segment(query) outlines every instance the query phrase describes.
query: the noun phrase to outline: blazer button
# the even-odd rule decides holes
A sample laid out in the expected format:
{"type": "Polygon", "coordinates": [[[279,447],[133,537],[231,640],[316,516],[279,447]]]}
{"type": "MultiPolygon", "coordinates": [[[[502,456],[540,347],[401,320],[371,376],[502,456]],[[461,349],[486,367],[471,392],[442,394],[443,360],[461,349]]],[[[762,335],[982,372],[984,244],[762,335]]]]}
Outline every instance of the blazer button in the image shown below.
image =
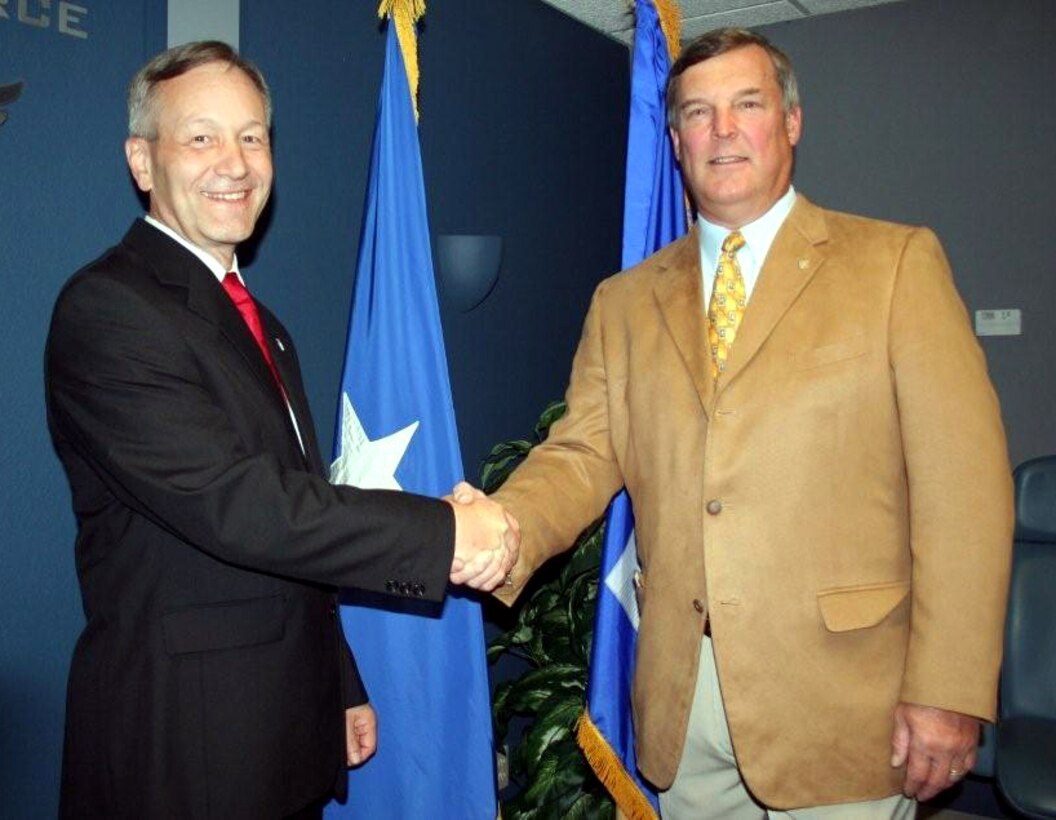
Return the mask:
{"type": "Polygon", "coordinates": [[[706,506],[706,510],[709,515],[715,516],[722,512],[723,506],[722,502],[717,499],[711,499],[706,506]]]}
{"type": "Polygon", "coordinates": [[[704,613],[705,609],[704,603],[699,599],[693,599],[693,605],[694,609],[699,613],[704,613]]]}
{"type": "Polygon", "coordinates": [[[424,596],[425,588],[423,584],[418,583],[413,585],[412,591],[413,595],[420,598],[424,596]]]}
{"type": "Polygon", "coordinates": [[[390,593],[394,592],[396,584],[391,580],[387,580],[385,583],[385,587],[386,591],[390,593]]]}

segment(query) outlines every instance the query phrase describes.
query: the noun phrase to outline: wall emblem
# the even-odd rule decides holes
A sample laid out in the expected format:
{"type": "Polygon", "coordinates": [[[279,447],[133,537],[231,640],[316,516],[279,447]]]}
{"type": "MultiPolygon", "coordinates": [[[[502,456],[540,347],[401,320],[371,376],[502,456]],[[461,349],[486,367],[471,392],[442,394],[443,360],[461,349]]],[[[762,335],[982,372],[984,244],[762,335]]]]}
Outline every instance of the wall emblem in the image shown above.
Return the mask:
{"type": "Polygon", "coordinates": [[[9,114],[4,107],[18,100],[25,84],[20,80],[10,84],[0,84],[0,127],[7,121],[9,114]]]}

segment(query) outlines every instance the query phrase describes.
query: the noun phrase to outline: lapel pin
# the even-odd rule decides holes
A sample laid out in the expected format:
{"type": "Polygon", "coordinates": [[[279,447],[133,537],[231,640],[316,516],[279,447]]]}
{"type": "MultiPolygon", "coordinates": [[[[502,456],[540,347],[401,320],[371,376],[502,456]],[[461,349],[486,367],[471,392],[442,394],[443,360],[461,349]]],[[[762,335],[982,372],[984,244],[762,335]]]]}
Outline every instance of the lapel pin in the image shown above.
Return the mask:
{"type": "Polygon", "coordinates": [[[281,340],[277,337],[275,337],[275,342],[277,346],[281,352],[285,352],[285,348],[281,340]]]}
{"type": "Polygon", "coordinates": [[[809,260],[806,258],[798,258],[798,266],[800,270],[806,270],[809,266],[809,260]]]}

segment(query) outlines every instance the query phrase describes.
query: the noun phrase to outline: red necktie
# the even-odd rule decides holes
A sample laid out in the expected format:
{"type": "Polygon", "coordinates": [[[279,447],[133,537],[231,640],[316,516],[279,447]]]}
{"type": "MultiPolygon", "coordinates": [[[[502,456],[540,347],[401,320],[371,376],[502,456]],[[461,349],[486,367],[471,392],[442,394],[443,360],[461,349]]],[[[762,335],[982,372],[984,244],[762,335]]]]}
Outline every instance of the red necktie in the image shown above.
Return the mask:
{"type": "Polygon", "coordinates": [[[222,282],[224,288],[241,314],[256,342],[280,390],[285,398],[285,390],[266,343],[258,310],[252,297],[235,272],[228,272],[222,282]]]}

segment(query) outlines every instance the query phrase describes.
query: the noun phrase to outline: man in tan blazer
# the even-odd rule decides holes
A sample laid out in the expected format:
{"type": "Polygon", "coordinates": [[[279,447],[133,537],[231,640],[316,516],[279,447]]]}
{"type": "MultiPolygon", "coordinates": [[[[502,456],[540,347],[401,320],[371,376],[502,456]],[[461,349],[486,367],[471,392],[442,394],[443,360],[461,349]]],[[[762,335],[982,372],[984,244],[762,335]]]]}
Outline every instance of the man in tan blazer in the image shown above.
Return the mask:
{"type": "Polygon", "coordinates": [[[700,218],[688,235],[597,287],[573,366],[565,416],[495,497],[520,521],[523,539],[519,560],[499,597],[510,604],[543,561],[566,548],[624,484],[633,500],[641,574],[641,617],[633,706],[641,772],[661,790],[662,814],[668,818],[793,816],[904,817],[973,766],[980,721],[993,719],[1011,543],[1011,484],[999,406],[942,249],[931,231],[822,210],[790,187],[794,151],[802,119],[790,61],[764,38],[742,30],[718,30],[690,44],[670,72],[667,104],[674,146],[700,218]],[[721,244],[736,230],[745,244],[731,253],[740,265],[746,308],[732,339],[709,341],[709,324],[726,323],[709,305],[721,244]]]}

